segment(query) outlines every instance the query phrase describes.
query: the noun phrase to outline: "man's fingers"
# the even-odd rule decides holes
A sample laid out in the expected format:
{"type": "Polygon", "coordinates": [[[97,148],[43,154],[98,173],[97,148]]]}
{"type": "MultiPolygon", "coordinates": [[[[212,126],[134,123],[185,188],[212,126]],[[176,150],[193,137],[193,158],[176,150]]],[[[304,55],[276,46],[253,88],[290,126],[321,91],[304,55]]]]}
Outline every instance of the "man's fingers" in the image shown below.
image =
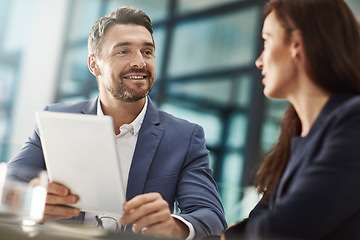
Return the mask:
{"type": "Polygon", "coordinates": [[[160,237],[185,238],[189,233],[189,229],[184,223],[179,220],[175,219],[171,216],[171,213],[167,202],[163,199],[159,193],[149,193],[137,196],[125,203],[123,207],[124,209],[124,214],[120,220],[121,225],[128,225],[129,223],[133,223],[132,230],[136,233],[141,232],[147,235],[152,235],[160,237]]]}
{"type": "Polygon", "coordinates": [[[68,188],[61,184],[54,182],[50,182],[48,185],[48,190],[47,188],[48,193],[54,194],[56,195],[65,196],[69,194],[70,194],[70,190],[68,188]]]}
{"type": "Polygon", "coordinates": [[[70,204],[75,204],[79,199],[79,197],[75,195],[61,196],[50,194],[48,194],[46,199],[46,203],[49,204],[61,204],[65,205],[70,204]]]}
{"type": "Polygon", "coordinates": [[[48,183],[46,202],[44,212],[43,223],[49,220],[64,219],[78,216],[80,213],[80,209],[64,205],[74,204],[78,202],[79,198],[78,196],[71,194],[69,189],[63,185],[59,183],[53,182],[48,183]]]}
{"type": "Polygon", "coordinates": [[[46,221],[53,220],[63,219],[75,217],[80,215],[80,210],[76,208],[67,207],[63,206],[53,205],[46,205],[44,212],[43,220],[40,222],[45,223],[46,221]]]}
{"type": "Polygon", "coordinates": [[[68,218],[72,217],[77,216],[80,214],[80,210],[77,208],[69,207],[65,206],[53,205],[46,205],[44,212],[44,215],[49,215],[54,216],[54,218],[60,217],[58,218],[68,218]]]}
{"type": "Polygon", "coordinates": [[[128,213],[134,209],[139,208],[137,207],[141,206],[146,203],[155,201],[155,200],[160,198],[162,199],[161,195],[158,193],[145,193],[147,194],[142,194],[135,197],[130,200],[124,204],[123,209],[125,213],[128,213]]]}
{"type": "Polygon", "coordinates": [[[129,222],[137,222],[141,219],[145,217],[148,217],[155,214],[155,215],[159,213],[163,214],[164,213],[168,213],[169,217],[171,215],[168,204],[166,201],[162,200],[160,201],[156,201],[145,204],[141,206],[129,214],[125,214],[124,216],[125,220],[127,217],[129,222]]]}
{"type": "Polygon", "coordinates": [[[171,215],[168,204],[165,200],[164,201],[159,193],[159,195],[155,194],[156,195],[147,196],[143,195],[139,195],[139,197],[143,196],[143,200],[139,198],[134,200],[140,200],[135,203],[135,206],[139,202],[145,202],[136,208],[132,209],[128,212],[124,214],[120,220],[121,225],[127,225],[130,223],[135,223],[139,225],[139,229],[152,224],[156,223],[160,221],[164,221],[167,219],[160,218],[158,217],[163,215],[170,219],[171,215]]]}
{"type": "Polygon", "coordinates": [[[172,218],[170,213],[168,209],[163,209],[160,211],[154,212],[150,214],[142,216],[141,218],[136,221],[132,228],[133,232],[138,233],[136,232],[143,231],[145,227],[146,228],[151,228],[151,234],[153,230],[154,231],[158,231],[155,229],[159,229],[156,226],[163,224],[170,220],[172,218]]]}

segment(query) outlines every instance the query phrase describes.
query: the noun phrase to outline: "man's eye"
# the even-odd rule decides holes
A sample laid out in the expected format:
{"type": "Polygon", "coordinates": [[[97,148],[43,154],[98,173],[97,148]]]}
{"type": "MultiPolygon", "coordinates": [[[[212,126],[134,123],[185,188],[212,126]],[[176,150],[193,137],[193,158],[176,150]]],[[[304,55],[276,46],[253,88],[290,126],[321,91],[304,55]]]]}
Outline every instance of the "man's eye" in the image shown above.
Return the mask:
{"type": "Polygon", "coordinates": [[[143,52],[145,53],[143,54],[148,55],[152,55],[152,51],[151,50],[147,50],[143,52]]]}
{"type": "Polygon", "coordinates": [[[118,54],[127,54],[129,52],[125,50],[122,51],[119,51],[118,54]]]}

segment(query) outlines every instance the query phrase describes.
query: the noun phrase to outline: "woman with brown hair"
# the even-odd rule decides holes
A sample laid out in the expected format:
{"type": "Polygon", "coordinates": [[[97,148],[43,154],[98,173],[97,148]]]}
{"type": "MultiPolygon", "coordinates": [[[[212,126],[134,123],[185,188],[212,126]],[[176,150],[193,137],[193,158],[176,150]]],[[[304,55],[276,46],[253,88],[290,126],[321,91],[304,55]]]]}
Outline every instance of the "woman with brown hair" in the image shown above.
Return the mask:
{"type": "Polygon", "coordinates": [[[278,141],[270,151],[257,175],[256,184],[263,197],[246,220],[226,230],[222,237],[226,239],[238,238],[244,236],[253,239],[360,239],[360,192],[357,188],[360,183],[360,34],[358,22],[344,0],[270,0],[265,7],[264,15],[265,17],[262,34],[264,41],[264,50],[256,62],[256,66],[262,71],[265,96],[269,98],[288,99],[290,105],[284,117],[281,131],[278,141]]]}

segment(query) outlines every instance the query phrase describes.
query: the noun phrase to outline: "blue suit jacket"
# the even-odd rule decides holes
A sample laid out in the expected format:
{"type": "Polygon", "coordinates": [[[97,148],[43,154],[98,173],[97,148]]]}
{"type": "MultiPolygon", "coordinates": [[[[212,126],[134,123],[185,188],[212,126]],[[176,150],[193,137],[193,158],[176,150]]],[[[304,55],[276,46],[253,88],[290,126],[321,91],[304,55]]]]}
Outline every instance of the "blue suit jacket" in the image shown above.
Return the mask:
{"type": "MultiPolygon", "coordinates": [[[[223,209],[216,185],[212,177],[212,172],[209,166],[208,150],[206,150],[203,129],[199,126],[175,117],[157,109],[149,98],[148,108],[141,127],[130,169],[126,194],[127,201],[140,193],[159,192],[169,205],[172,213],[174,209],[174,203],[177,202],[182,217],[193,224],[198,239],[208,235],[220,235],[226,226],[223,209]]],[[[35,127],[35,131],[20,151],[8,164],[10,174],[21,175],[23,181],[28,181],[36,176],[35,171],[27,171],[21,174],[19,170],[25,168],[46,169],[37,127],[35,127]]],[[[54,104],[46,107],[45,111],[51,111],[90,114],[97,114],[97,98],[90,101],[84,101],[74,104],[54,104]]]]}
{"type": "Polygon", "coordinates": [[[240,224],[227,230],[225,234],[227,239],[237,237],[242,234],[253,239],[292,239],[360,239],[360,193],[358,189],[360,185],[360,96],[335,94],[329,100],[320,113],[306,137],[296,137],[292,139],[291,154],[288,165],[268,203],[259,203],[252,211],[248,219],[240,224]]]}

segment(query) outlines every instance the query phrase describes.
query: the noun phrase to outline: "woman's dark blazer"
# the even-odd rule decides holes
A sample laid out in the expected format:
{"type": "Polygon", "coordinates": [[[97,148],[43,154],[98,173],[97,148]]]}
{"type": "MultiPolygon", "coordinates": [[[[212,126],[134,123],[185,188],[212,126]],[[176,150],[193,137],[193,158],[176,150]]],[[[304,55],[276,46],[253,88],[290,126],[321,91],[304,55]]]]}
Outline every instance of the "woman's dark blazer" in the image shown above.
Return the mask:
{"type": "Polygon", "coordinates": [[[320,113],[306,137],[296,137],[292,139],[291,154],[288,165],[269,201],[268,204],[260,203],[252,210],[248,219],[240,224],[227,230],[225,235],[228,239],[243,236],[247,239],[360,239],[360,96],[334,94],[328,101],[320,113]]]}

